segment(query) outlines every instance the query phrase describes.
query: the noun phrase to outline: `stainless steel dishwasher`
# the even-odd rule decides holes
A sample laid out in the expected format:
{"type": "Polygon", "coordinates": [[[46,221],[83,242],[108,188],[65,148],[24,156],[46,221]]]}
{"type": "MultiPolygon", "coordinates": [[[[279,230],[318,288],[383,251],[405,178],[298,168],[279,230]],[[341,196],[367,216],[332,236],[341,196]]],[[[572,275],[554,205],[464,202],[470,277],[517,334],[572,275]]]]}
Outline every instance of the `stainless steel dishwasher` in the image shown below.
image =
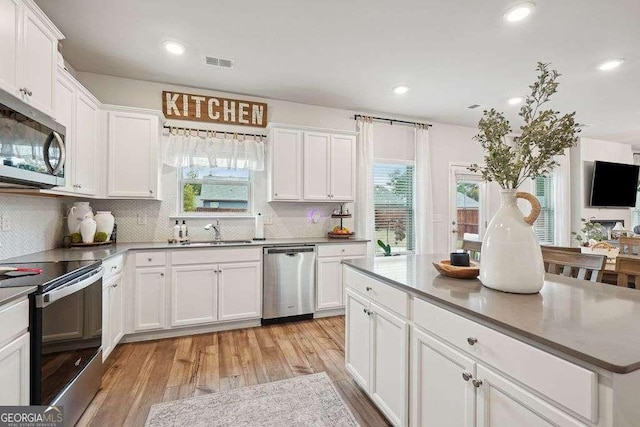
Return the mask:
{"type": "Polygon", "coordinates": [[[307,319],[312,318],[315,307],[315,246],[298,246],[294,247],[264,247],[263,252],[263,324],[284,322],[283,321],[307,319]]]}

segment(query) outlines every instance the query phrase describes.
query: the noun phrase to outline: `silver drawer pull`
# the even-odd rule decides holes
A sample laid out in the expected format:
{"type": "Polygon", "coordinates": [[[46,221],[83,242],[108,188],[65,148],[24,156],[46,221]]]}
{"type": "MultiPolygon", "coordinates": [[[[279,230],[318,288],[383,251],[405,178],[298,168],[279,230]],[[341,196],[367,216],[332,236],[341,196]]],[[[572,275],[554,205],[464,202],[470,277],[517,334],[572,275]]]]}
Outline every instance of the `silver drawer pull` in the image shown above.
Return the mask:
{"type": "Polygon", "coordinates": [[[473,379],[472,381],[472,385],[473,384],[475,388],[479,388],[483,383],[481,380],[473,379]]]}
{"type": "Polygon", "coordinates": [[[478,342],[478,339],[474,337],[468,337],[467,340],[468,344],[473,346],[474,345],[478,342]]]}
{"type": "Polygon", "coordinates": [[[364,289],[366,289],[366,291],[371,291],[372,289],[373,288],[368,286],[364,289]]]}
{"type": "Polygon", "coordinates": [[[463,379],[468,382],[472,377],[472,375],[470,373],[464,372],[462,374],[463,379]]]}

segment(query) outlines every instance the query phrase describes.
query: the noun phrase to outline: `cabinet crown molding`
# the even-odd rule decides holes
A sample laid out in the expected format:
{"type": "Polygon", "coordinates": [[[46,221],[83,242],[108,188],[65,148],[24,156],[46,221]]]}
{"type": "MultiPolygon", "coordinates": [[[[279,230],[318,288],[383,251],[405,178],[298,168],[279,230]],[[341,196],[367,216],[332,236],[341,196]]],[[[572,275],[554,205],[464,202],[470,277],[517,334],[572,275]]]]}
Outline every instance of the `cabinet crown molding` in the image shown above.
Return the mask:
{"type": "Polygon", "coordinates": [[[23,4],[29,8],[47,28],[58,40],[66,39],[64,35],[55,25],[33,0],[22,0],[23,4]]]}

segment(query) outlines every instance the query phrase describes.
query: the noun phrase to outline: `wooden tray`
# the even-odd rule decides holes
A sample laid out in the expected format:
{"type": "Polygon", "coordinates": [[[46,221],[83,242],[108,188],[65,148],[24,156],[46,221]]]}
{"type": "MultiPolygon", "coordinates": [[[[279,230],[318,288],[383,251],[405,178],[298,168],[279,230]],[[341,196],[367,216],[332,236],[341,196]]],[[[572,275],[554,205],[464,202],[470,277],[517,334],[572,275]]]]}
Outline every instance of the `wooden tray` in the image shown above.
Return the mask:
{"type": "Polygon", "coordinates": [[[472,260],[471,262],[471,266],[467,267],[452,266],[449,260],[443,260],[439,262],[433,262],[433,265],[439,273],[443,275],[448,277],[460,279],[464,279],[468,280],[477,278],[479,274],[480,266],[472,260]]]}
{"type": "Polygon", "coordinates": [[[348,234],[335,234],[331,232],[328,232],[327,234],[329,238],[342,239],[348,239],[354,236],[355,234],[356,233],[352,232],[348,234]]]}
{"type": "Polygon", "coordinates": [[[70,246],[73,247],[84,247],[101,246],[108,245],[114,243],[111,241],[107,241],[106,242],[102,242],[82,243],[71,243],[70,246]]]}

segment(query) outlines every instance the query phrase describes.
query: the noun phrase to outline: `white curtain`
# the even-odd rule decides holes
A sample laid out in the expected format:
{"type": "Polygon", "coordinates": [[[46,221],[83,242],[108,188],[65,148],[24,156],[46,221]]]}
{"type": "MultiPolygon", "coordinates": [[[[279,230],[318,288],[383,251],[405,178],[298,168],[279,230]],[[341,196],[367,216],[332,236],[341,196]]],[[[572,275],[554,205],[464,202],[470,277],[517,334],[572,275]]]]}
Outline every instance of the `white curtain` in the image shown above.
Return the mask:
{"type": "Polygon", "coordinates": [[[240,136],[233,134],[218,133],[210,131],[180,130],[172,128],[169,132],[163,136],[163,160],[165,164],[174,167],[194,166],[213,167],[219,167],[260,171],[264,171],[265,144],[261,137],[240,136]]]}
{"type": "Polygon", "coordinates": [[[434,253],[433,206],[430,156],[429,131],[427,125],[416,125],[415,132],[415,187],[415,222],[416,240],[415,251],[416,255],[426,254],[430,254],[434,253]]]}
{"type": "Polygon", "coordinates": [[[357,122],[357,189],[355,209],[356,213],[356,233],[358,237],[370,240],[368,247],[368,256],[373,256],[375,253],[375,232],[374,223],[375,219],[374,202],[373,175],[374,152],[373,135],[373,125],[371,117],[362,117],[357,122]]]}
{"type": "Polygon", "coordinates": [[[555,196],[556,200],[555,207],[556,215],[555,228],[556,244],[559,246],[571,246],[571,202],[570,198],[571,192],[570,161],[570,150],[566,148],[564,156],[556,156],[555,160],[560,164],[554,172],[555,176],[555,196]]]}

